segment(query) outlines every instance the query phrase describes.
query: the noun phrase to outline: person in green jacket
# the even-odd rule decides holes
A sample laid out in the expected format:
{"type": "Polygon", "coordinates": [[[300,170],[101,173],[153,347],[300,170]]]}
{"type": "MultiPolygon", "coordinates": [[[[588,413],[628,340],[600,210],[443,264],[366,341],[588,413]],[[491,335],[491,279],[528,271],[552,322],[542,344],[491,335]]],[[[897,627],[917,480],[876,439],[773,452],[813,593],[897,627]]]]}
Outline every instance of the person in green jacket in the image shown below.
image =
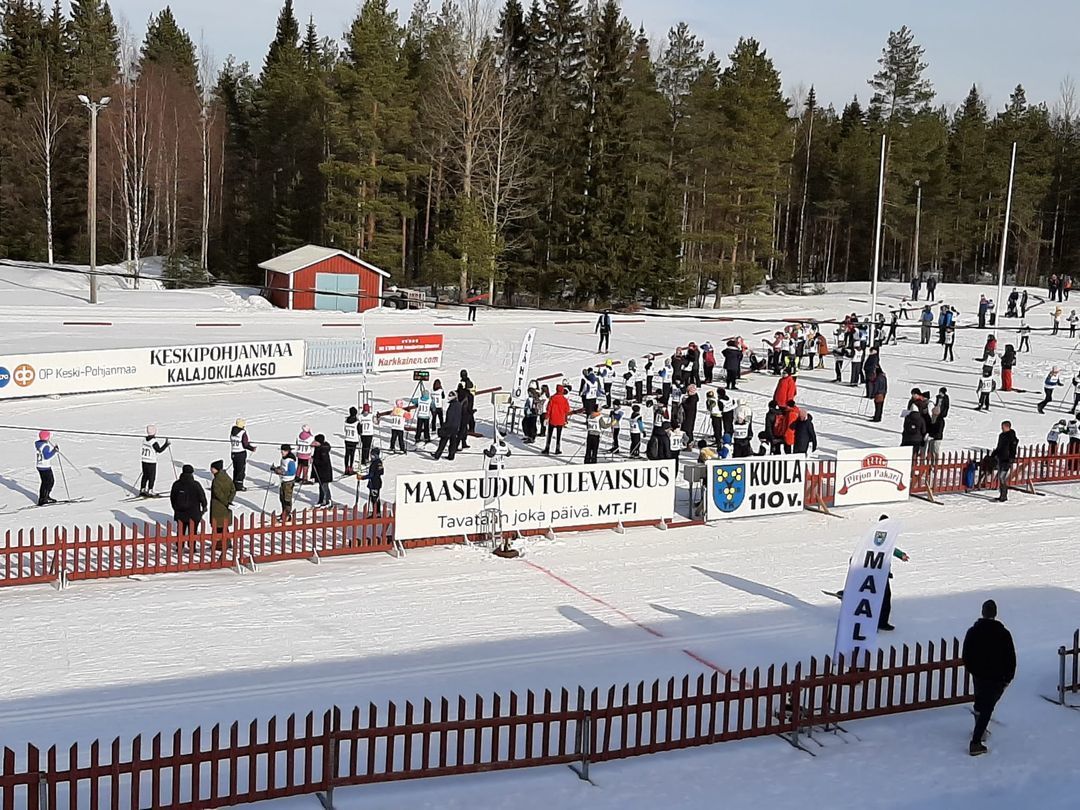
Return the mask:
{"type": "MultiPolygon", "coordinates": [[[[210,466],[213,477],[211,487],[210,510],[210,517],[214,532],[224,534],[231,526],[233,517],[231,507],[236,495],[236,489],[232,480],[224,470],[222,460],[216,460],[210,466]]],[[[225,538],[215,543],[223,555],[228,547],[228,542],[225,538]]]]}

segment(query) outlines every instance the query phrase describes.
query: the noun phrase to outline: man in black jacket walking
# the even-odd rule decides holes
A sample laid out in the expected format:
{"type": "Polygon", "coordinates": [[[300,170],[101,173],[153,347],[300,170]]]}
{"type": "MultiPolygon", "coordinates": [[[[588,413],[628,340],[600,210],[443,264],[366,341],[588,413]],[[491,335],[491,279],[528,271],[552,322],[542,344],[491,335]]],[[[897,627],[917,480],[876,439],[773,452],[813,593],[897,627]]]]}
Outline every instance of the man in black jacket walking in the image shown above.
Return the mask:
{"type": "Polygon", "coordinates": [[[997,619],[997,607],[994,600],[987,600],[982,607],[982,617],[968,630],[964,640],[962,656],[966,670],[972,676],[975,698],[973,710],[976,718],[969,753],[974,756],[988,752],[983,738],[995,707],[1015,675],[1016,665],[1015,647],[1010,633],[997,619]]]}
{"type": "Polygon", "coordinates": [[[1010,421],[1003,421],[1001,425],[1001,429],[994,454],[998,464],[999,497],[998,502],[1007,502],[1008,482],[1012,466],[1015,462],[1018,450],[1018,438],[1012,428],[1010,421]]]}
{"type": "Polygon", "coordinates": [[[458,400],[456,392],[452,391],[448,395],[448,403],[443,423],[438,433],[440,439],[438,447],[433,457],[436,461],[440,458],[446,449],[448,461],[453,461],[457,450],[457,443],[462,421],[462,405],[458,400]]]}

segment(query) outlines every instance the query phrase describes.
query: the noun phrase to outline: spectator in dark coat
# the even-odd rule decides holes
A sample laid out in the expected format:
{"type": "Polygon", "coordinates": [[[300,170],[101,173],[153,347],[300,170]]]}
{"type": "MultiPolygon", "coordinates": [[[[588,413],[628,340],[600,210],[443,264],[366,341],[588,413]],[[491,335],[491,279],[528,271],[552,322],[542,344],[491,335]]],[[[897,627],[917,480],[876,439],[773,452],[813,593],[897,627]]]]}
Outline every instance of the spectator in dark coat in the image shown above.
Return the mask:
{"type": "Polygon", "coordinates": [[[997,471],[999,483],[999,501],[1003,502],[1007,501],[1008,481],[1012,466],[1015,462],[1018,450],[1018,438],[1011,425],[1011,421],[1004,421],[1001,425],[1001,432],[998,438],[997,445],[993,454],[997,464],[997,471]]]}
{"type": "Polygon", "coordinates": [[[331,445],[326,439],[324,434],[319,434],[314,437],[312,465],[314,476],[319,488],[319,500],[317,506],[322,507],[332,506],[332,498],[330,490],[330,486],[334,478],[331,450],[331,445]]]}
{"type": "Polygon", "coordinates": [[[872,398],[873,395],[871,391],[872,385],[872,380],[880,365],[880,359],[878,347],[874,347],[870,349],[862,363],[862,371],[865,382],[866,390],[866,398],[872,398]]]}
{"type": "Polygon", "coordinates": [[[919,409],[917,407],[909,409],[903,421],[901,447],[911,447],[914,455],[923,448],[928,429],[925,417],[919,409]]]}
{"type": "Polygon", "coordinates": [[[964,665],[973,682],[975,698],[973,709],[976,718],[969,751],[972,756],[986,753],[987,749],[983,742],[983,738],[995,707],[1007,687],[1015,677],[1016,665],[1015,647],[1010,633],[997,619],[997,606],[993,600],[988,600],[982,605],[981,618],[968,630],[964,640],[962,656],[964,665]]]}
{"type": "Polygon", "coordinates": [[[817,452],[818,444],[812,416],[808,411],[800,410],[799,418],[794,424],[795,439],[794,444],[794,454],[805,454],[811,451],[817,452]]]}
{"type": "Polygon", "coordinates": [[[174,519],[179,526],[181,533],[187,534],[200,523],[207,509],[207,500],[205,492],[201,485],[194,477],[194,469],[192,465],[185,464],[179,477],[173,484],[170,494],[170,501],[173,511],[174,519]]]}
{"type": "Polygon", "coordinates": [[[737,341],[729,341],[722,353],[724,358],[723,363],[726,376],[726,387],[730,389],[736,389],[740,374],[743,353],[738,347],[737,341]]]}
{"type": "Polygon", "coordinates": [[[699,398],[696,385],[691,384],[688,389],[687,394],[683,399],[682,404],[681,429],[686,438],[687,446],[692,446],[694,442],[694,434],[697,418],[699,398]]]}
{"type": "Polygon", "coordinates": [[[460,382],[457,391],[457,398],[460,402],[461,416],[457,439],[459,449],[465,449],[469,446],[467,442],[471,428],[475,424],[474,409],[474,396],[470,388],[465,382],[460,382]]]}
{"type": "Polygon", "coordinates": [[[457,392],[451,391],[448,395],[448,402],[443,423],[438,433],[440,439],[439,444],[433,457],[436,461],[441,458],[443,451],[446,450],[448,460],[452,462],[457,451],[457,442],[463,421],[462,416],[462,404],[458,399],[457,392]]]}
{"type": "Polygon", "coordinates": [[[874,415],[872,419],[873,422],[881,422],[885,400],[888,392],[888,384],[887,377],[883,369],[879,367],[870,383],[870,392],[874,402],[874,415]]]}

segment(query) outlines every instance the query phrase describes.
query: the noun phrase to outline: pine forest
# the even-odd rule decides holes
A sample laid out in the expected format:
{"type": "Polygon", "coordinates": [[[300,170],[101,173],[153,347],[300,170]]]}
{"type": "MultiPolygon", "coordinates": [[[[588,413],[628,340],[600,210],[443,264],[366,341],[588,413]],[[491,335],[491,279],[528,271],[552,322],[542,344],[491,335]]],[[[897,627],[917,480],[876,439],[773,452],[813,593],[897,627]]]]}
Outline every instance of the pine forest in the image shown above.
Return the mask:
{"type": "Polygon", "coordinates": [[[97,117],[97,260],[122,265],[135,275],[146,256],[163,256],[175,276],[259,284],[258,262],[311,242],[348,251],[392,273],[392,283],[455,298],[476,287],[507,305],[662,306],[770,283],[795,287],[868,278],[872,268],[880,154],[884,135],[886,199],[881,258],[882,276],[905,279],[915,270],[949,281],[973,282],[997,271],[1012,145],[1018,154],[1007,258],[1010,279],[1031,284],[1052,273],[1074,272],[1080,254],[1080,113],[1072,84],[1064,78],[1058,99],[1028,100],[1021,85],[996,109],[974,87],[958,107],[941,103],[926,75],[929,57],[909,28],[883,33],[881,56],[864,92],[839,108],[817,101],[812,76],[782,77],[802,89],[787,92],[766,46],[748,32],[724,53],[710,52],[687,24],[677,23],[658,41],[630,25],[616,0],[519,0],[418,1],[404,20],[382,0],[364,0],[346,32],[326,32],[284,0],[262,65],[218,59],[184,29],[168,6],[151,18],[141,42],[131,36],[105,0],[0,0],[0,258],[85,264],[88,251],[89,113],[80,98],[110,100],[97,117]]]}

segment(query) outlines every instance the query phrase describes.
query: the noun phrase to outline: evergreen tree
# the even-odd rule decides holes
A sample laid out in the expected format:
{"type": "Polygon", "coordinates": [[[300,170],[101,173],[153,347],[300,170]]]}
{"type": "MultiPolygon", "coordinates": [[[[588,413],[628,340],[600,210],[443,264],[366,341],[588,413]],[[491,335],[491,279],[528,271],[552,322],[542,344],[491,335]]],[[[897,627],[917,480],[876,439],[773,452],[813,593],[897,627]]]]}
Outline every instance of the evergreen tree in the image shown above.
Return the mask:
{"type": "Polygon", "coordinates": [[[891,131],[897,125],[905,125],[911,121],[915,114],[933,99],[934,94],[931,82],[923,75],[928,65],[923,61],[924,49],[915,43],[913,32],[903,25],[899,30],[890,32],[887,42],[878,61],[879,70],[869,82],[874,92],[871,101],[871,116],[884,122],[891,131]]]}
{"type": "Polygon", "coordinates": [[[195,47],[189,35],[178,25],[170,7],[166,6],[159,14],[150,18],[140,54],[142,64],[153,63],[172,71],[183,85],[190,87],[196,87],[198,83],[195,47]]]}

